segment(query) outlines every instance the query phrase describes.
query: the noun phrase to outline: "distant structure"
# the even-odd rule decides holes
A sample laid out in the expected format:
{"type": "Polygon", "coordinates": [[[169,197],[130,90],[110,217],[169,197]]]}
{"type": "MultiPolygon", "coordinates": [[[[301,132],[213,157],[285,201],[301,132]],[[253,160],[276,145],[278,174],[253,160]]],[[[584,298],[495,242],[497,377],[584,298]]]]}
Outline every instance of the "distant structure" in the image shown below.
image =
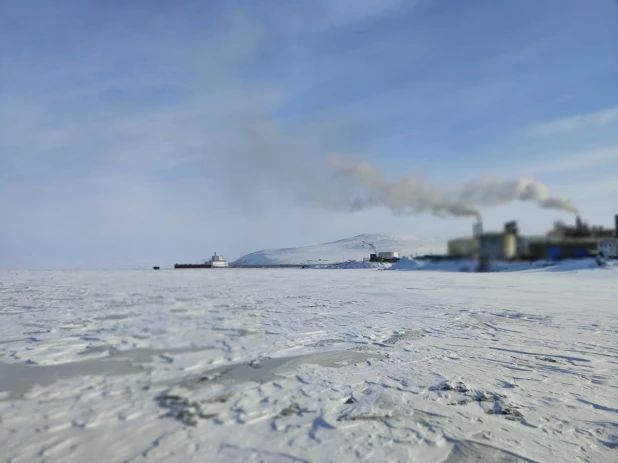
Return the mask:
{"type": "Polygon", "coordinates": [[[473,237],[469,238],[458,238],[447,241],[447,250],[449,257],[458,259],[471,258],[475,257],[478,253],[479,249],[479,241],[478,237],[473,237]]]}
{"type": "Polygon", "coordinates": [[[515,260],[558,260],[566,258],[576,258],[596,256],[598,252],[602,249],[605,255],[618,253],[618,236],[618,213],[615,217],[615,229],[606,229],[602,227],[590,227],[577,216],[575,226],[568,226],[561,222],[556,222],[553,229],[544,236],[525,237],[519,234],[517,223],[513,221],[505,223],[503,231],[499,232],[484,232],[480,222],[474,224],[472,237],[456,238],[447,242],[448,257],[452,259],[478,259],[480,269],[486,268],[490,261],[498,260],[502,261],[515,260]]]}
{"type": "Polygon", "coordinates": [[[210,261],[205,261],[204,263],[196,264],[180,264],[178,263],[174,265],[174,269],[187,269],[210,268],[225,268],[230,267],[229,263],[223,259],[223,256],[219,255],[215,252],[210,261]]]}
{"type": "MultiPolygon", "coordinates": [[[[373,243],[362,241],[363,244],[371,248],[374,251],[369,256],[368,262],[379,263],[393,263],[399,261],[400,257],[399,252],[393,251],[379,252],[373,243]]],[[[366,257],[363,261],[367,261],[366,257]]]]}
{"type": "Polygon", "coordinates": [[[479,270],[487,270],[489,262],[497,260],[502,261],[508,261],[516,259],[518,255],[518,229],[515,221],[505,223],[503,232],[493,232],[481,233],[478,238],[479,246],[478,252],[479,270]]]}
{"type": "MultiPolygon", "coordinates": [[[[544,237],[531,237],[529,240],[529,258],[534,260],[539,259],[558,260],[566,258],[578,258],[594,256],[597,254],[599,243],[602,239],[610,238],[616,236],[618,228],[613,230],[600,227],[590,227],[577,216],[575,226],[568,226],[560,222],[556,222],[553,229],[544,237]]],[[[618,226],[618,214],[615,217],[617,228],[618,226]]]]}
{"type": "MultiPolygon", "coordinates": [[[[568,226],[561,222],[555,222],[553,230],[548,233],[549,238],[608,238],[616,236],[616,230],[612,229],[606,229],[601,226],[595,227],[589,227],[587,223],[583,222],[579,216],[576,219],[575,226],[568,226]]],[[[615,217],[616,227],[618,227],[618,213],[615,217]]]]}
{"type": "Polygon", "coordinates": [[[481,220],[473,224],[472,235],[471,237],[467,237],[452,239],[447,242],[447,249],[448,257],[452,259],[468,259],[477,258],[479,254],[479,249],[481,237],[483,234],[483,226],[481,220]]]}
{"type": "Polygon", "coordinates": [[[381,252],[370,254],[369,261],[372,262],[393,263],[400,260],[399,252],[393,251],[387,251],[385,252],[381,252]]]}

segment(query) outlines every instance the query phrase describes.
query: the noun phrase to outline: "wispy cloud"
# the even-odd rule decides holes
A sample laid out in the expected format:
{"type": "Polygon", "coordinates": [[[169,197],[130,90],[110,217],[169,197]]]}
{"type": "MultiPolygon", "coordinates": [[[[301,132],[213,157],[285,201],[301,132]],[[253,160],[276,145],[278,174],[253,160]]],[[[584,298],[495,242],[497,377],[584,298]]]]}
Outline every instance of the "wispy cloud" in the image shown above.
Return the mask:
{"type": "Polygon", "coordinates": [[[592,169],[614,164],[618,172],[618,145],[597,150],[585,151],[554,158],[550,161],[540,163],[535,165],[527,166],[525,170],[520,170],[520,174],[531,173],[535,175],[545,174],[562,173],[592,169]]]}
{"type": "Polygon", "coordinates": [[[565,134],[588,128],[595,128],[604,127],[618,121],[618,106],[603,110],[572,117],[561,118],[548,122],[539,125],[534,128],[534,132],[541,135],[550,135],[565,134]]]}

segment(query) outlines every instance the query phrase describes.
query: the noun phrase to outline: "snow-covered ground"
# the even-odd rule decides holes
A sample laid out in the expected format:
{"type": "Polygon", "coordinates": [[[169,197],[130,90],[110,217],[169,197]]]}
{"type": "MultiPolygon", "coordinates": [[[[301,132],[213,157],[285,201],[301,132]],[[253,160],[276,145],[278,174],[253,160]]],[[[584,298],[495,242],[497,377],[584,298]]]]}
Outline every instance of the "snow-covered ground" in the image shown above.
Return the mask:
{"type": "Polygon", "coordinates": [[[561,272],[467,273],[279,269],[260,270],[231,269],[183,271],[0,272],[0,457],[13,462],[172,461],[447,461],[615,461],[618,448],[618,270],[608,269],[561,272]]]}
{"type": "Polygon", "coordinates": [[[361,269],[380,269],[385,270],[391,267],[391,263],[381,263],[377,262],[359,261],[352,260],[348,261],[330,264],[314,264],[308,265],[304,268],[317,269],[340,269],[344,270],[361,269]]]}
{"type": "Polygon", "coordinates": [[[434,241],[420,239],[412,236],[383,234],[363,234],[354,237],[317,245],[293,248],[263,250],[248,254],[236,260],[234,264],[254,265],[309,264],[327,264],[348,261],[361,261],[374,251],[365,243],[372,243],[379,252],[396,251],[403,256],[412,256],[429,254],[444,253],[446,248],[446,244],[434,241]]]}
{"type": "MultiPolygon", "coordinates": [[[[349,261],[331,264],[315,264],[307,265],[306,268],[319,269],[374,269],[404,271],[427,271],[450,272],[474,272],[478,270],[478,261],[471,259],[458,259],[442,260],[416,259],[404,257],[394,264],[386,263],[376,263],[360,261],[349,261]]],[[[521,262],[517,261],[509,262],[491,262],[485,271],[492,272],[548,271],[557,272],[589,270],[603,270],[618,267],[618,261],[609,259],[600,263],[594,258],[585,258],[583,259],[569,259],[561,261],[550,261],[542,260],[530,262],[521,262]]]]}
{"type": "MultiPolygon", "coordinates": [[[[563,272],[587,270],[608,270],[617,267],[618,262],[614,260],[607,260],[599,264],[595,258],[583,258],[581,259],[568,259],[560,261],[550,261],[542,260],[530,262],[491,262],[488,267],[487,271],[492,272],[548,271],[557,272],[563,272]]],[[[479,263],[474,260],[445,260],[441,261],[421,260],[404,258],[387,268],[390,270],[407,271],[420,271],[465,272],[476,271],[479,263]]]]}

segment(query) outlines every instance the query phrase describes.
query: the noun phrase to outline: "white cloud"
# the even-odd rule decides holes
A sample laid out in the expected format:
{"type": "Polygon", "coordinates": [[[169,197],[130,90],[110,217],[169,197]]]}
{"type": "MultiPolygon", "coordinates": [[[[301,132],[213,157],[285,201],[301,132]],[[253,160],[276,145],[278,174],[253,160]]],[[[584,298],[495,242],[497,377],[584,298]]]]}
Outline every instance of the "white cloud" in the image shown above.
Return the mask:
{"type": "Polygon", "coordinates": [[[534,132],[541,135],[552,135],[565,134],[587,128],[604,127],[610,124],[618,121],[618,106],[600,111],[577,116],[558,119],[538,125],[534,128],[534,132]]]}
{"type": "Polygon", "coordinates": [[[618,162],[618,146],[614,146],[606,148],[595,150],[581,152],[554,159],[548,162],[539,164],[526,171],[531,172],[536,175],[541,174],[561,173],[589,169],[618,162]]]}

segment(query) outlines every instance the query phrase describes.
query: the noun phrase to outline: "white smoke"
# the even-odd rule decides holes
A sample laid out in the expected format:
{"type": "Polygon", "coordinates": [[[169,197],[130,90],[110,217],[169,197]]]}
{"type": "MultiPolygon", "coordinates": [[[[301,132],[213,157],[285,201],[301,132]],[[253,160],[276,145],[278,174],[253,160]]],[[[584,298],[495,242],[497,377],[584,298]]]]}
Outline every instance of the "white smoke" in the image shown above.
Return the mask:
{"type": "Polygon", "coordinates": [[[513,180],[507,180],[494,176],[487,176],[468,183],[458,192],[458,198],[466,203],[481,207],[488,206],[494,206],[516,201],[527,202],[533,202],[542,208],[566,211],[578,215],[578,211],[570,200],[550,196],[548,186],[530,176],[523,176],[513,180]]]}
{"type": "Polygon", "coordinates": [[[346,157],[327,157],[328,146],[317,143],[315,139],[302,132],[282,131],[271,120],[259,116],[235,119],[236,132],[216,150],[218,162],[213,160],[212,166],[221,172],[235,197],[253,204],[261,190],[276,191],[303,202],[327,209],[353,212],[374,208],[385,208],[398,215],[427,213],[440,217],[481,217],[480,209],[518,201],[534,203],[542,208],[559,210],[577,214],[577,210],[571,201],[550,195],[548,187],[532,177],[525,176],[510,180],[495,176],[486,176],[474,179],[457,186],[436,184],[417,174],[409,174],[394,180],[389,180],[380,169],[364,161],[356,161],[346,157]]]}
{"type": "Polygon", "coordinates": [[[338,182],[340,195],[338,203],[347,205],[350,211],[355,211],[378,207],[385,207],[398,214],[428,213],[441,217],[480,217],[480,208],[500,205],[517,201],[532,202],[543,208],[562,210],[577,214],[577,210],[570,200],[550,196],[547,186],[531,177],[521,177],[514,180],[507,180],[493,176],[478,178],[457,187],[448,187],[430,183],[418,175],[407,175],[392,181],[388,180],[380,170],[366,162],[355,162],[340,158],[331,158],[331,165],[337,174],[333,177],[338,182]]]}

